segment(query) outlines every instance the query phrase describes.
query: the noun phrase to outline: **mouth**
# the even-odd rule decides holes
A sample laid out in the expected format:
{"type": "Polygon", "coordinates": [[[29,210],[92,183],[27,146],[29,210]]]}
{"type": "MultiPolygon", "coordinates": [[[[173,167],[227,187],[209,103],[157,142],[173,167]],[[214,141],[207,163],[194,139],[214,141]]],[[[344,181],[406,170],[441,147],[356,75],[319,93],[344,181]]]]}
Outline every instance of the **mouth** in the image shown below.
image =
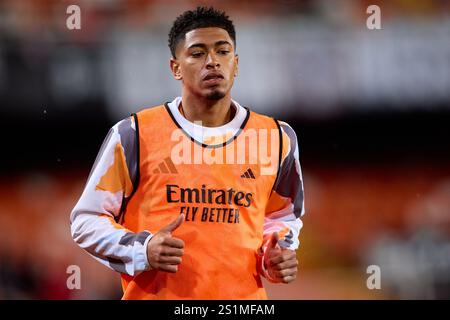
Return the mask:
{"type": "Polygon", "coordinates": [[[224,78],[221,74],[217,73],[208,73],[203,79],[204,83],[208,85],[215,85],[220,83],[224,78]]]}

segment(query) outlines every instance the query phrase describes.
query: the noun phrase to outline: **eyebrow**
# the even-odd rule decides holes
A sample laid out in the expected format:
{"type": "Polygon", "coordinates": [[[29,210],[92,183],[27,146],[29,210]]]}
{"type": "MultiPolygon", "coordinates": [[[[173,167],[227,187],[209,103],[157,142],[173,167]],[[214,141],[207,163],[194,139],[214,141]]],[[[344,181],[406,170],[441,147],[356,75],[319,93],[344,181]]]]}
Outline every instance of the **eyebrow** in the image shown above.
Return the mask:
{"type": "MultiPolygon", "coordinates": [[[[206,44],[202,43],[194,43],[188,47],[188,49],[195,48],[200,47],[198,48],[203,48],[203,49],[207,48],[206,44]]],[[[228,45],[232,46],[231,43],[225,40],[220,40],[222,41],[216,41],[214,45],[215,47],[223,45],[228,45]]]]}

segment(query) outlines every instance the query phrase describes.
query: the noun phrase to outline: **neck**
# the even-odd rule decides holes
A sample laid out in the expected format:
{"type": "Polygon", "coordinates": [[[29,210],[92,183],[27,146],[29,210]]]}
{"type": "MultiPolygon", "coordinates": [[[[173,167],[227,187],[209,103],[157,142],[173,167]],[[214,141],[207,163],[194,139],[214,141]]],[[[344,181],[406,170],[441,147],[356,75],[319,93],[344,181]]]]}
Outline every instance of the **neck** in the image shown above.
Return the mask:
{"type": "Polygon", "coordinates": [[[229,122],[232,118],[235,109],[231,107],[231,97],[229,94],[219,100],[210,100],[183,93],[181,106],[181,112],[186,119],[192,122],[196,122],[201,121],[203,127],[216,127],[221,126],[229,122]]]}

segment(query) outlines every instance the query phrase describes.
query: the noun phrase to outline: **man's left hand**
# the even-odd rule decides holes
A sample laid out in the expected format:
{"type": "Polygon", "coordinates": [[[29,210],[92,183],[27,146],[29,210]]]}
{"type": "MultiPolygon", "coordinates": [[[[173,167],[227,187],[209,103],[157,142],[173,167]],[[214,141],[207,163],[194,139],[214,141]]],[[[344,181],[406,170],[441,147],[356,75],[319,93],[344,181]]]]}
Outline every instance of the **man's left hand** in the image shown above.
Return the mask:
{"type": "Polygon", "coordinates": [[[266,269],[269,276],[269,281],[277,283],[289,283],[295,280],[297,275],[298,261],[296,255],[296,251],[280,247],[278,243],[279,238],[277,232],[274,232],[272,235],[264,256],[264,264],[266,269]]]}

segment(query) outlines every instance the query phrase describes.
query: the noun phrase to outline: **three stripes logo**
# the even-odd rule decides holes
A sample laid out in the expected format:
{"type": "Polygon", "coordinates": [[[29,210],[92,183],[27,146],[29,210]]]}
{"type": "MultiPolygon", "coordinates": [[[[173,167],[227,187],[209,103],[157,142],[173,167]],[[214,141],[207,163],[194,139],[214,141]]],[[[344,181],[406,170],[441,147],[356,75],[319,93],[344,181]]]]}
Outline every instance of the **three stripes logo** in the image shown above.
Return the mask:
{"type": "Polygon", "coordinates": [[[153,174],[161,174],[159,173],[167,174],[171,173],[172,174],[178,174],[178,172],[174,164],[170,158],[171,157],[166,157],[163,162],[159,163],[158,167],[153,170],[153,174]]]}
{"type": "Polygon", "coordinates": [[[247,169],[241,176],[241,178],[257,179],[255,177],[255,176],[252,171],[251,168],[247,169]]]}

